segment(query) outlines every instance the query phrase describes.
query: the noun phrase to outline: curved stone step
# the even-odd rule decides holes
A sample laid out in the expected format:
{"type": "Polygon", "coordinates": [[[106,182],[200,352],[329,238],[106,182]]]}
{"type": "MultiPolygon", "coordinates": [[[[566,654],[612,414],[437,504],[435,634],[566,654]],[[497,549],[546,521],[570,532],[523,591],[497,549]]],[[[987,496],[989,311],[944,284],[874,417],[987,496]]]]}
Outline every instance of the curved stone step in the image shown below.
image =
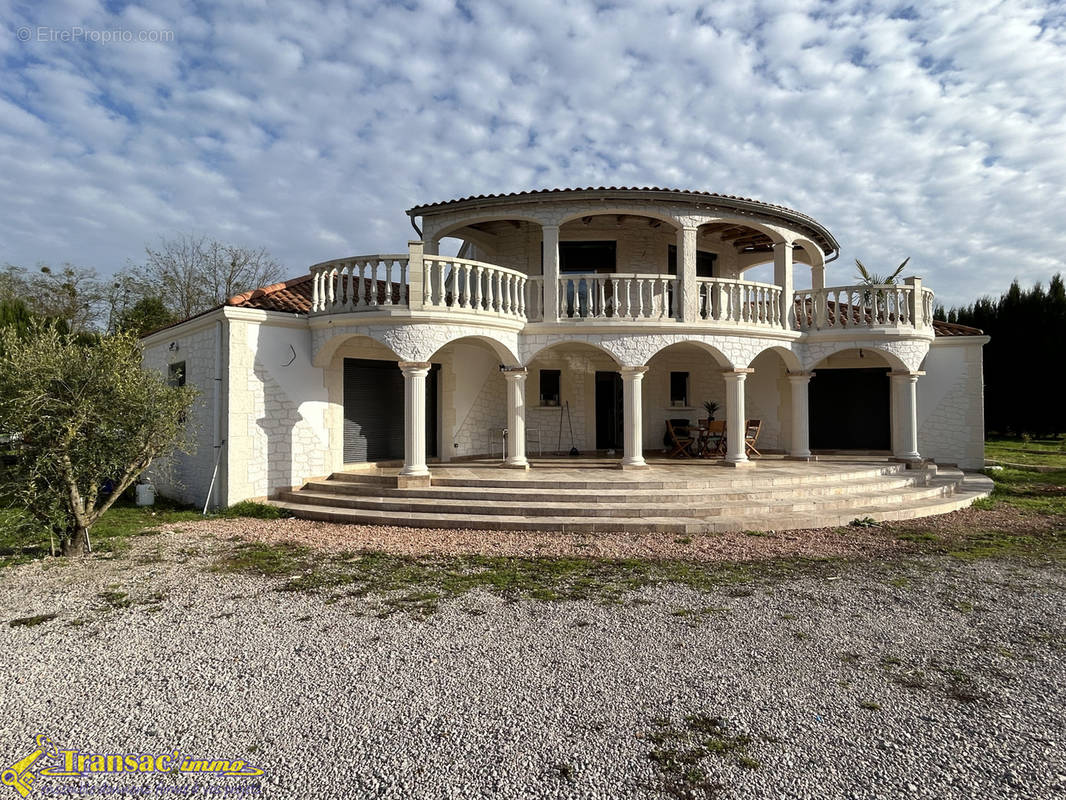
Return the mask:
{"type": "Polygon", "coordinates": [[[740,516],[818,512],[897,503],[937,496],[953,490],[954,484],[946,483],[938,486],[897,488],[890,490],[864,484],[859,492],[852,494],[778,498],[754,498],[726,499],[710,494],[701,495],[686,502],[666,502],[661,498],[649,498],[643,501],[590,503],[583,497],[530,503],[523,498],[516,502],[503,502],[486,499],[454,499],[415,497],[352,496],[303,489],[281,493],[281,499],[287,502],[354,509],[373,509],[401,514],[419,512],[466,513],[472,520],[488,516],[614,518],[657,516],[674,516],[698,519],[722,516],[740,516]]]}
{"type": "Polygon", "coordinates": [[[949,512],[966,506],[991,492],[992,482],[986,476],[949,471],[931,481],[929,486],[903,493],[901,500],[887,494],[874,494],[864,497],[868,502],[837,509],[819,508],[807,511],[787,511],[780,507],[767,514],[737,514],[698,518],[678,515],[652,517],[639,515],[598,517],[583,515],[532,516],[527,514],[474,515],[440,510],[416,510],[401,512],[371,508],[346,508],[291,501],[274,501],[299,517],[335,522],[432,528],[459,528],[483,530],[549,530],[562,532],[681,533],[706,533],[736,530],[783,530],[799,528],[844,526],[853,519],[870,517],[876,521],[899,520],[949,512]]]}
{"type": "MultiPolygon", "coordinates": [[[[758,464],[758,469],[732,471],[718,464],[694,464],[679,462],[679,466],[707,470],[706,474],[695,477],[690,473],[685,477],[663,476],[671,467],[654,467],[649,471],[600,470],[597,477],[585,479],[572,476],[541,477],[542,472],[537,470],[526,472],[500,470],[500,477],[484,477],[484,467],[472,475],[455,474],[460,470],[433,466],[431,482],[432,487],[487,488],[524,488],[551,491],[563,489],[578,490],[642,490],[730,488],[807,485],[902,474],[906,471],[906,464],[897,463],[841,469],[835,464],[818,465],[816,461],[806,465],[803,473],[758,464]]],[[[336,472],[328,480],[356,484],[395,485],[395,476],[373,475],[362,473],[336,472]]],[[[560,468],[559,472],[570,472],[560,468]]]]}
{"type": "MultiPolygon", "coordinates": [[[[716,502],[820,496],[836,496],[861,493],[868,490],[885,491],[913,486],[922,480],[921,473],[911,473],[863,478],[837,483],[755,486],[725,491],[709,488],[663,489],[657,490],[616,488],[583,492],[578,502],[585,504],[617,503],[632,504],[655,502],[670,504],[712,499],[716,502]]],[[[437,500],[463,500],[468,502],[531,503],[545,503],[559,501],[560,492],[517,486],[502,487],[434,486],[405,489],[331,479],[309,481],[299,492],[385,498],[421,498],[437,500]]]]}

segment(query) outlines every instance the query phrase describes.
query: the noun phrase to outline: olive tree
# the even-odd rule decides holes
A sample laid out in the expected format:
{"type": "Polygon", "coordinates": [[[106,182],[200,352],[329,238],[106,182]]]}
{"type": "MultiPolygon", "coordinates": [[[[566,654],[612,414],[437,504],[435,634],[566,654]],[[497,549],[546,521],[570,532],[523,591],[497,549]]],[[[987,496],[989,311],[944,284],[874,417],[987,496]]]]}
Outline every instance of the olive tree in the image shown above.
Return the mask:
{"type": "Polygon", "coordinates": [[[77,555],[90,551],[89,531],[102,515],[154,460],[177,449],[188,452],[191,446],[185,419],[197,393],[192,388],[171,386],[160,374],[142,368],[139,344],[132,334],[82,338],[61,332],[53,325],[37,323],[21,335],[13,327],[0,331],[0,434],[11,437],[13,454],[0,469],[0,499],[18,505],[46,526],[59,541],[63,555],[77,555]]]}

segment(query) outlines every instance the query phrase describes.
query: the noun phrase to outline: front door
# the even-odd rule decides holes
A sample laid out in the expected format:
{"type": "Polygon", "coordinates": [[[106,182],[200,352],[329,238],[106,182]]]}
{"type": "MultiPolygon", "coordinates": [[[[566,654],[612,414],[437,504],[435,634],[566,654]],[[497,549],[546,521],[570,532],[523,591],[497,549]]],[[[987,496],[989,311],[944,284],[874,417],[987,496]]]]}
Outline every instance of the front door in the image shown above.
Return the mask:
{"type": "Polygon", "coordinates": [[[623,445],[623,399],[622,378],[618,372],[608,371],[596,371],[595,381],[596,450],[622,449],[623,445]]]}

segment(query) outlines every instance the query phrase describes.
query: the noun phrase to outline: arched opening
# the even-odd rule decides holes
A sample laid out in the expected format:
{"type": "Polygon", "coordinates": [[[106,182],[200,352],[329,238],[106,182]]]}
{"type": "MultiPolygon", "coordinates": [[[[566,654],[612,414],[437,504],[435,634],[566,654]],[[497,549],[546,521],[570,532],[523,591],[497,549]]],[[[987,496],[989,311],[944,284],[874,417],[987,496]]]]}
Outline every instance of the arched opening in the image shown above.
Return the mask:
{"type": "Polygon", "coordinates": [[[823,359],[815,366],[809,389],[810,448],[814,451],[860,451],[886,454],[892,451],[892,425],[890,373],[893,366],[888,356],[877,349],[863,347],[841,350],[823,359]]]}
{"type": "Polygon", "coordinates": [[[742,220],[721,220],[703,224],[697,229],[697,251],[715,253],[714,277],[773,283],[773,243],[781,239],[772,237],[769,230],[742,220]]]}
{"type": "MultiPolygon", "coordinates": [[[[404,455],[404,406],[405,396],[404,377],[398,365],[401,359],[393,350],[369,336],[354,334],[329,343],[332,352],[324,369],[324,378],[330,400],[327,421],[332,445],[334,469],[341,469],[343,465],[373,462],[402,462],[404,455]]],[[[439,366],[434,365],[426,379],[427,410],[426,423],[427,456],[433,458],[438,455],[438,420],[437,407],[439,366]]]]}
{"type": "Polygon", "coordinates": [[[487,337],[469,336],[456,339],[439,348],[429,359],[439,370],[439,396],[435,404],[439,410],[439,453],[442,461],[489,456],[502,457],[504,443],[503,432],[507,427],[507,386],[501,367],[516,364],[517,360],[502,344],[487,337]]]}
{"type": "Polygon", "coordinates": [[[509,216],[490,217],[480,219],[466,220],[435,232],[427,242],[427,248],[431,253],[435,248],[440,255],[464,258],[510,268],[528,275],[541,275],[542,232],[540,223],[534,219],[509,216]]]}
{"type": "Polygon", "coordinates": [[[795,269],[794,274],[794,288],[798,290],[803,289],[809,289],[818,286],[824,288],[825,257],[823,252],[814,243],[804,239],[797,239],[795,243],[793,254],[794,265],[806,265],[810,269],[795,269]]]}
{"type": "Polygon", "coordinates": [[[795,355],[786,349],[772,346],[760,352],[748,365],[753,371],[746,380],[746,426],[755,438],[754,446],[762,454],[788,452],[792,440],[792,386],[789,380],[789,372],[799,372],[799,362],[795,355]]]}
{"type": "Polygon", "coordinates": [[[564,454],[575,448],[582,452],[598,451],[609,456],[622,455],[622,389],[618,362],[605,350],[584,342],[567,341],[553,344],[539,351],[528,361],[526,385],[526,413],[527,453],[549,453],[564,454]]]}
{"type": "Polygon", "coordinates": [[[698,428],[703,420],[723,421],[726,417],[726,386],[721,372],[730,366],[724,355],[712,347],[697,342],[681,342],[663,348],[648,360],[642,389],[643,445],[647,451],[663,449],[668,453],[673,449],[667,422],[676,430],[698,428]]]}
{"type": "Polygon", "coordinates": [[[677,245],[677,224],[667,216],[628,211],[598,211],[565,219],[559,229],[559,262],[560,274],[668,274],[671,249],[677,245]]]}

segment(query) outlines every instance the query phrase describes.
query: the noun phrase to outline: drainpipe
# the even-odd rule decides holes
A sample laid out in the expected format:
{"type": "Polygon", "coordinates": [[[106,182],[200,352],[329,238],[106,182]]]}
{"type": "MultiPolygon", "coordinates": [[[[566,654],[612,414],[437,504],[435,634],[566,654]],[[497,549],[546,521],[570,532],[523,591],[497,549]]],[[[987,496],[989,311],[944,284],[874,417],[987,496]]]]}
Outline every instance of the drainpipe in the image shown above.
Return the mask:
{"type": "Polygon", "coordinates": [[[218,473],[224,442],[222,435],[221,407],[223,384],[223,367],[222,363],[223,343],[223,320],[215,322],[214,339],[215,370],[212,403],[213,429],[213,443],[214,463],[211,481],[204,507],[205,515],[209,505],[217,506],[216,487],[218,483],[218,473]]]}

